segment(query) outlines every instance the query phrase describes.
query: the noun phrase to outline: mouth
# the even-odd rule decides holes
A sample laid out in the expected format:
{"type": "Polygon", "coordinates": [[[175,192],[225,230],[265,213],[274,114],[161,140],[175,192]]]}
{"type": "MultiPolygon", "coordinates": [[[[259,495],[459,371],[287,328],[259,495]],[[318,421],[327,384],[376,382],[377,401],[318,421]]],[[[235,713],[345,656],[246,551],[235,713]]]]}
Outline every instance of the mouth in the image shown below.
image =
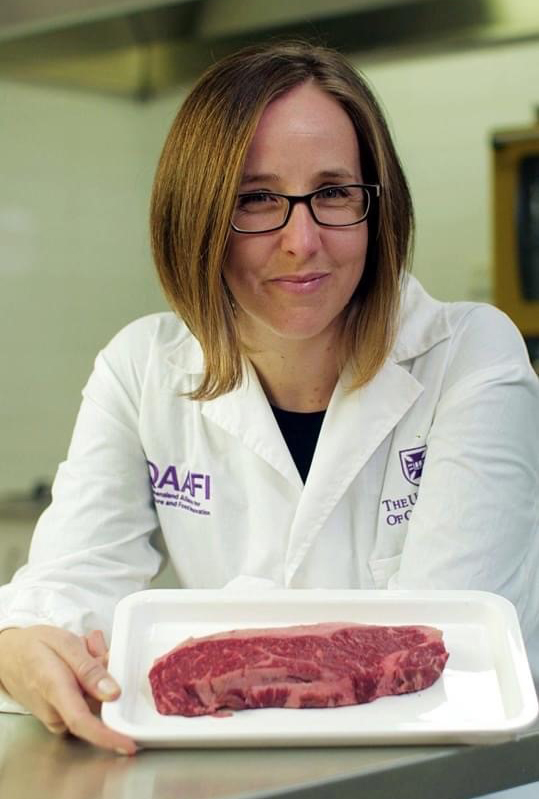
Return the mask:
{"type": "Polygon", "coordinates": [[[283,281],[289,283],[294,283],[303,284],[312,282],[326,277],[329,273],[317,272],[315,273],[297,274],[285,275],[273,278],[271,282],[279,282],[283,281]]]}
{"type": "Polygon", "coordinates": [[[312,273],[283,275],[272,279],[269,282],[281,289],[295,293],[308,293],[316,291],[324,284],[330,273],[318,272],[312,273]]]}

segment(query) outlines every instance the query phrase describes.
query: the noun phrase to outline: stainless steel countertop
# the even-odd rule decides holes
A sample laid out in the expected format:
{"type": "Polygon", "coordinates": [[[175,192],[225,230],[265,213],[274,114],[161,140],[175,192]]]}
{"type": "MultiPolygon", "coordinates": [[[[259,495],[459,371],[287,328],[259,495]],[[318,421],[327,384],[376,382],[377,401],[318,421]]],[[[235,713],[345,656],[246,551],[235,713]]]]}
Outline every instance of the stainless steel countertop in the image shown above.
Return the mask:
{"type": "Polygon", "coordinates": [[[539,723],[518,740],[489,746],[437,746],[258,749],[145,750],[130,758],[103,752],[71,737],[54,737],[33,717],[0,713],[0,796],[12,799],[142,799],[214,799],[280,797],[291,799],[421,799],[464,799],[539,779],[539,723]]]}

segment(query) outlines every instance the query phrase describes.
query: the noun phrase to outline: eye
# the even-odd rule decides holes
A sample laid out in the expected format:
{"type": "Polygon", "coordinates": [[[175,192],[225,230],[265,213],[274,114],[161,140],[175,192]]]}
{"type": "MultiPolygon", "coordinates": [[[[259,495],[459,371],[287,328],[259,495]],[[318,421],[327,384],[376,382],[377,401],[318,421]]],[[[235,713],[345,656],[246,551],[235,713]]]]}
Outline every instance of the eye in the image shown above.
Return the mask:
{"type": "Polygon", "coordinates": [[[264,204],[276,199],[273,195],[267,192],[251,192],[253,193],[241,194],[238,197],[238,207],[241,209],[247,208],[251,206],[264,204]]]}
{"type": "Polygon", "coordinates": [[[271,193],[261,191],[259,192],[252,192],[238,195],[236,210],[243,214],[265,214],[281,210],[283,201],[280,197],[271,193]]]}
{"type": "Polygon", "coordinates": [[[317,197],[324,200],[340,199],[348,197],[350,194],[346,186],[330,186],[321,190],[317,193],[317,197]]]}

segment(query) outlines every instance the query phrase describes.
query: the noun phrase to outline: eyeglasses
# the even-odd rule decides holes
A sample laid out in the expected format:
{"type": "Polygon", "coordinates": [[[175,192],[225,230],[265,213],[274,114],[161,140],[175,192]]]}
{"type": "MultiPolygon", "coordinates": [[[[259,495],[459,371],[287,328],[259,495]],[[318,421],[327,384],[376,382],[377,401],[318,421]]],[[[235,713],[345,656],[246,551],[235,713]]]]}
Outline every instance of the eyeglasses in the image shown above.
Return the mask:
{"type": "Polygon", "coordinates": [[[359,224],[366,219],[374,199],[380,196],[380,184],[345,184],[325,187],[304,195],[288,195],[265,191],[239,193],[231,221],[231,226],[237,233],[263,233],[278,230],[286,226],[295,205],[301,203],[306,204],[314,221],[321,226],[334,227],[345,227],[359,224]]]}

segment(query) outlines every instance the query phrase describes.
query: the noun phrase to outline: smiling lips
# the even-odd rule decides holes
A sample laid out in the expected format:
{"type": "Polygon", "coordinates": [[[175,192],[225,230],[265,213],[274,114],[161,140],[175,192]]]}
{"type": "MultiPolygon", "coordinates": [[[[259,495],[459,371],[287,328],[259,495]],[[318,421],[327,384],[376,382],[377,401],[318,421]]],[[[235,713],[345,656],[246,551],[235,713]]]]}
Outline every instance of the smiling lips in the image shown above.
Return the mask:
{"type": "Polygon", "coordinates": [[[316,292],[325,283],[325,279],[329,277],[329,273],[308,273],[306,274],[300,274],[284,275],[269,281],[269,282],[288,292],[302,294],[307,294],[316,292]]]}

